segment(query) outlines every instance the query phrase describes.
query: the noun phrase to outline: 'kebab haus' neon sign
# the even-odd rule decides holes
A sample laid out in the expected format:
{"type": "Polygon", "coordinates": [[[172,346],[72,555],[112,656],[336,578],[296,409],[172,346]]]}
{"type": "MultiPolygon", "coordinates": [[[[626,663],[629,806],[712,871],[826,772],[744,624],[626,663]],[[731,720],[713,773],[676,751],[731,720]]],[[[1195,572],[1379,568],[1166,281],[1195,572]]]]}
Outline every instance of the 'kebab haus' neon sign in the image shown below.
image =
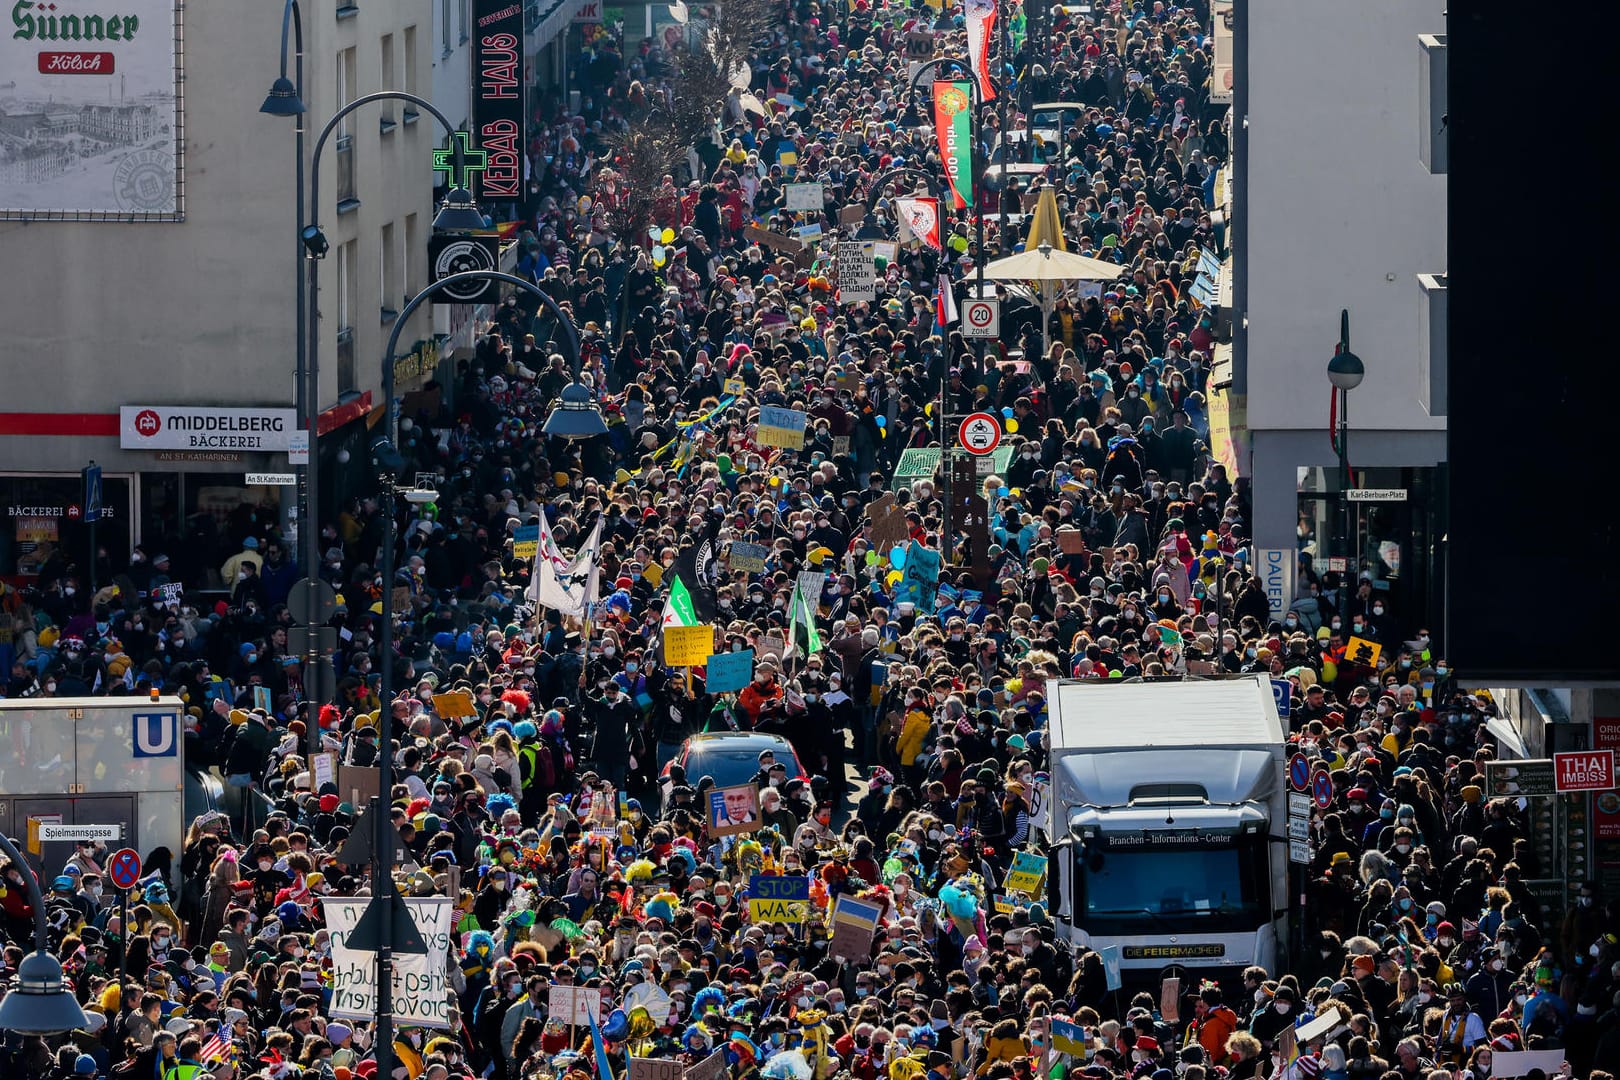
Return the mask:
{"type": "Polygon", "coordinates": [[[12,9],[13,39],[49,41],[132,41],[139,28],[140,18],[131,15],[57,14],[58,4],[51,2],[36,3],[31,0],[18,0],[12,9]]]}

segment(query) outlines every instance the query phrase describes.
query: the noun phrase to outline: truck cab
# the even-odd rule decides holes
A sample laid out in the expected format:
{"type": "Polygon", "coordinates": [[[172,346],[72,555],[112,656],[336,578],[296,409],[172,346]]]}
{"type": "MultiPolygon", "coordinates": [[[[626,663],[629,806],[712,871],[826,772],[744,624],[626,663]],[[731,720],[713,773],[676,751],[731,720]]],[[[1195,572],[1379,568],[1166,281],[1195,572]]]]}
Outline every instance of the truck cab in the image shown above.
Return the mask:
{"type": "Polygon", "coordinates": [[[1233,976],[1252,963],[1275,969],[1286,935],[1289,906],[1284,735],[1268,680],[1258,675],[1227,679],[1155,682],[1056,680],[1049,683],[1051,773],[1036,821],[1051,846],[1053,916],[1063,940],[1101,952],[1127,982],[1149,982],[1187,968],[1207,977],[1233,976]]]}

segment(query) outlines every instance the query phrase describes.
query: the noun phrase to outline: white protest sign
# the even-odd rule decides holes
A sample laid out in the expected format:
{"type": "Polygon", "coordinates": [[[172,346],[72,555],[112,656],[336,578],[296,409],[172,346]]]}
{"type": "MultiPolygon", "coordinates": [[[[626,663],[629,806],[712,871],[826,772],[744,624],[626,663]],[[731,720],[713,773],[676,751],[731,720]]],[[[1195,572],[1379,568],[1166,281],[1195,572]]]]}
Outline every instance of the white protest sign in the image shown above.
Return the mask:
{"type": "Polygon", "coordinates": [[[316,754],[311,756],[312,776],[312,789],[318,794],[327,783],[336,784],[337,754],[330,752],[316,754]]]}
{"type": "Polygon", "coordinates": [[[785,185],[786,209],[793,211],[821,211],[824,203],[823,186],[819,181],[785,185]]]}
{"type": "Polygon", "coordinates": [[[1531,1069],[1541,1069],[1549,1078],[1562,1071],[1566,1052],[1559,1050],[1499,1051],[1492,1054],[1491,1077],[1518,1077],[1527,1075],[1531,1069]]]}
{"type": "Polygon", "coordinates": [[[876,300],[876,271],[874,246],[871,242],[857,241],[845,241],[837,244],[836,257],[837,278],[840,300],[844,302],[871,301],[876,300]]]}
{"type": "Polygon", "coordinates": [[[553,985],[548,991],[549,1012],[552,1017],[572,1026],[589,1027],[593,1015],[600,1024],[604,1014],[601,989],[588,987],[553,985]]]}
{"type": "MultiPolygon", "coordinates": [[[[453,909],[450,897],[412,898],[403,900],[428,948],[426,955],[395,955],[393,960],[392,1011],[396,1025],[448,1029],[452,1027],[447,969],[450,952],[453,909]]],[[[343,899],[321,899],[332,942],[331,1017],[374,1022],[380,1010],[376,984],[375,954],[348,948],[347,940],[371,899],[367,898],[343,899]]]]}

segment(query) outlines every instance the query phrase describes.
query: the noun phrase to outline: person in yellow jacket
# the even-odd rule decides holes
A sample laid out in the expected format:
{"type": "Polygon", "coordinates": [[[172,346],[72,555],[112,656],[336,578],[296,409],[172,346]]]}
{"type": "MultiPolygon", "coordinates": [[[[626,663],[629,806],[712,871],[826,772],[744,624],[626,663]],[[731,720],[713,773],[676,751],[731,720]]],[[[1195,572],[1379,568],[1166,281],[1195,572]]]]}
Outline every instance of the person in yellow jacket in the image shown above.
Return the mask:
{"type": "Polygon", "coordinates": [[[393,1046],[396,1062],[406,1068],[409,1080],[417,1080],[424,1073],[423,1055],[421,1050],[424,1034],[421,1028],[410,1028],[399,1032],[395,1035],[393,1046]]]}
{"type": "Polygon", "coordinates": [[[1030,1050],[1021,1035],[1019,1022],[1015,1019],[1000,1020],[990,1029],[984,1045],[984,1059],[975,1070],[976,1076],[986,1076],[997,1063],[1010,1063],[1017,1058],[1027,1056],[1030,1050]]]}
{"type": "Polygon", "coordinates": [[[909,703],[896,744],[896,754],[901,765],[908,773],[908,780],[915,787],[921,776],[910,774],[919,773],[916,763],[921,752],[932,724],[930,715],[921,706],[920,702],[909,703]]]}

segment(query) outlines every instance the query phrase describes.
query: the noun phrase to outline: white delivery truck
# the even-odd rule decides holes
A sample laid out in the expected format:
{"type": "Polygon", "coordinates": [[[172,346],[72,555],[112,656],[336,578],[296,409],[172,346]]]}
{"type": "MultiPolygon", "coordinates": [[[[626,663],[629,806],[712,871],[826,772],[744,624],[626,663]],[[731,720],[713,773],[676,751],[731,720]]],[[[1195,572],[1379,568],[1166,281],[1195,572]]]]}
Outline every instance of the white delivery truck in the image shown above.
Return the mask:
{"type": "Polygon", "coordinates": [[[1048,683],[1050,782],[1040,794],[1035,821],[1050,847],[1051,913],[1062,939],[1098,950],[1117,945],[1122,977],[1131,984],[1191,973],[1226,981],[1246,965],[1260,964],[1275,972],[1288,936],[1289,880],[1284,732],[1269,681],[1259,674],[1215,680],[1133,681],[1052,680],[1048,683]]]}
{"type": "Polygon", "coordinates": [[[0,699],[0,827],[17,842],[49,882],[74,852],[74,838],[94,834],[111,853],[124,846],[136,849],[143,859],[160,846],[168,848],[173,857],[173,875],[178,875],[183,836],[189,822],[186,805],[206,798],[185,772],[184,703],[175,696],[0,699]]]}

